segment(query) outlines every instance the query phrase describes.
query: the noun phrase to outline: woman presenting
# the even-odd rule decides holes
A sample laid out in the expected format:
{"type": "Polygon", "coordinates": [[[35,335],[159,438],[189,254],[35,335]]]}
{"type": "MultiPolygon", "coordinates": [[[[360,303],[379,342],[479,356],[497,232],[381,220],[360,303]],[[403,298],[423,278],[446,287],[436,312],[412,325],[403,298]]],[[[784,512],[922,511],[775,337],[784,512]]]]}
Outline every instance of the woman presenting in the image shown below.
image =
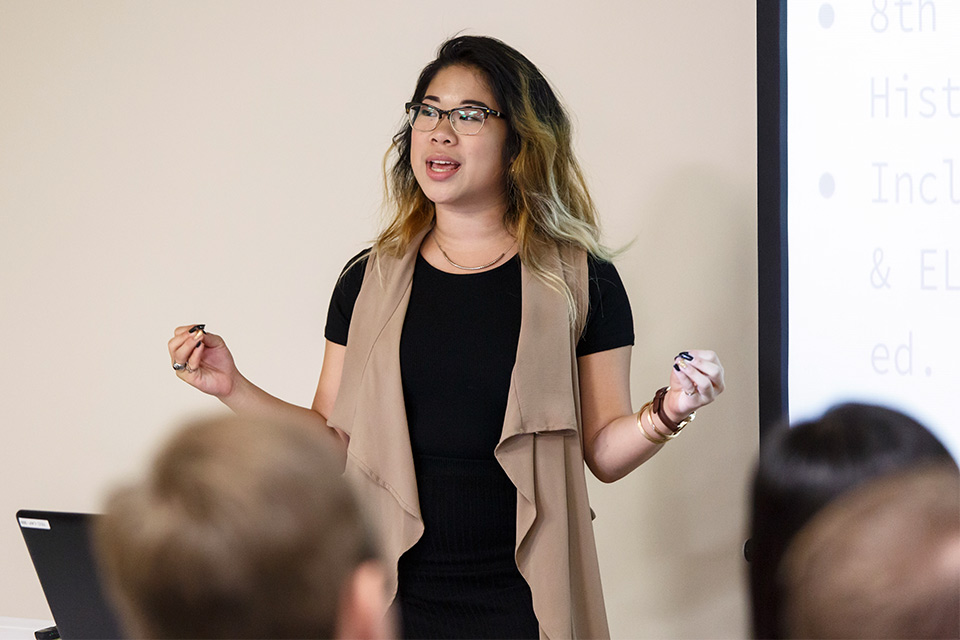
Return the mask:
{"type": "Polygon", "coordinates": [[[223,340],[197,326],[178,327],[168,345],[174,368],[184,381],[217,397],[237,413],[324,429],[344,454],[345,466],[378,524],[405,637],[551,638],[608,636],[583,463],[604,483],[620,479],[653,455],[723,389],[723,369],[713,351],[684,350],[674,359],[668,384],[635,412],[628,387],[634,324],[624,287],[600,240],[597,216],[573,150],[568,116],[541,72],[519,52],[491,37],[461,36],[447,41],[421,73],[406,113],[407,121],[392,141],[393,164],[386,175],[390,220],[373,247],[350,260],[333,292],[325,333],[327,340],[318,388],[311,409],[289,405],[258,388],[240,374],[223,340]]]}

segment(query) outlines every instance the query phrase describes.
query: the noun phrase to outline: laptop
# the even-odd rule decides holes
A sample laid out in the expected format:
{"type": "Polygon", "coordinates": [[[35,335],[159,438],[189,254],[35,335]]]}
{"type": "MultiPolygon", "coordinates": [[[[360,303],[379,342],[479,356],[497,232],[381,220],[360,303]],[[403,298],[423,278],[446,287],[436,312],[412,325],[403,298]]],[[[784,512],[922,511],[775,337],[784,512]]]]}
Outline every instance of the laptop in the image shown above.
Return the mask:
{"type": "Polygon", "coordinates": [[[17,514],[18,523],[61,638],[65,640],[92,638],[121,638],[122,634],[115,614],[105,598],[91,544],[91,532],[93,524],[98,516],[93,514],[21,510],[17,514]]]}

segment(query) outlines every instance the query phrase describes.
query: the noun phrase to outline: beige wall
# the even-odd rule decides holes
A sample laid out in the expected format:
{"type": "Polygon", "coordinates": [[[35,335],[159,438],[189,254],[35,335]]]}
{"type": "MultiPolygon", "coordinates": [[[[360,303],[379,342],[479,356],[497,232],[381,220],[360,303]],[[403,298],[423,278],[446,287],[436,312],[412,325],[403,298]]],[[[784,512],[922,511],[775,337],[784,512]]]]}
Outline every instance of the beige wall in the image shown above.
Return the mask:
{"type": "Polygon", "coordinates": [[[468,12],[464,3],[348,2],[101,2],[63,3],[4,0],[0,6],[0,328],[3,337],[0,514],[0,616],[45,617],[48,612],[13,516],[17,509],[97,510],[106,486],[139,470],[151,450],[184,416],[221,410],[217,402],[189,389],[171,373],[165,344],[175,325],[197,321],[226,336],[245,375],[282,398],[309,404],[322,359],[322,331],[329,295],[339,268],[375,234],[381,157],[420,69],[443,38],[460,31],[498,36],[527,54],[551,78],[575,116],[579,149],[612,246],[636,240],[618,264],[632,299],[637,331],[632,383],[637,407],[667,380],[673,354],[684,348],[715,348],[726,364],[728,392],[650,463],[615,485],[591,485],[609,615],[615,637],[743,637],[747,631],[742,556],[745,484],[757,445],[756,312],[755,21],[753,0],[574,2],[485,0],[468,12]]]}

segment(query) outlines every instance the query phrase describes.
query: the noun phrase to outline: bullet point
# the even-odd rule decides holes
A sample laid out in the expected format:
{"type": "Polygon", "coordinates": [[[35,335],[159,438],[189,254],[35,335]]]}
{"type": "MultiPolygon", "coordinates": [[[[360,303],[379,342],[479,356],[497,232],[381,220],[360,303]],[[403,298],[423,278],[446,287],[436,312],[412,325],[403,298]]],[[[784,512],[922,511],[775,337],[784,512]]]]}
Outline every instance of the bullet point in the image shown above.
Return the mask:
{"type": "Polygon", "coordinates": [[[830,173],[825,173],[820,177],[819,184],[819,189],[822,197],[829,198],[834,194],[835,186],[835,182],[833,177],[830,173]]]}
{"type": "Polygon", "coordinates": [[[821,27],[828,30],[832,25],[834,21],[834,11],[832,5],[826,3],[820,6],[818,17],[821,27]]]}

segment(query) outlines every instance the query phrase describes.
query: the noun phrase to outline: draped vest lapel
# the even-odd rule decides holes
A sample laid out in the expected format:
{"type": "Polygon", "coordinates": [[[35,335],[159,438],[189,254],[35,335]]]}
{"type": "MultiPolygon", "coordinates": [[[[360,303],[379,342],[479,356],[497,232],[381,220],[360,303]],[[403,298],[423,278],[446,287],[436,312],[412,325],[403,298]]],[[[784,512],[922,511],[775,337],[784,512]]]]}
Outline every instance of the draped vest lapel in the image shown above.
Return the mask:
{"type": "MultiPolygon", "coordinates": [[[[585,480],[581,438],[576,346],[580,330],[571,330],[565,299],[521,265],[522,306],[520,335],[501,437],[494,455],[517,489],[516,562],[530,587],[543,638],[602,638],[609,637],[585,480]]],[[[354,481],[362,501],[380,527],[381,538],[389,568],[389,587],[394,595],[397,587],[396,564],[402,554],[417,542],[423,531],[400,375],[399,351],[400,337],[411,289],[413,270],[425,230],[415,238],[402,258],[376,256],[367,261],[365,277],[351,320],[340,388],[328,423],[349,434],[346,475],[354,481]]],[[[587,269],[585,253],[579,250],[558,248],[548,257],[548,270],[564,278],[583,305],[587,302],[587,269]]]]}
{"type": "Polygon", "coordinates": [[[373,255],[367,260],[363,282],[351,319],[341,380],[334,408],[327,423],[342,430],[350,436],[345,474],[353,483],[365,508],[373,520],[380,524],[378,533],[388,565],[388,588],[394,596],[397,588],[397,561],[422,535],[423,529],[403,394],[399,356],[400,338],[411,291],[413,272],[420,245],[428,230],[424,230],[412,241],[406,254],[398,259],[373,255]]]}
{"type": "MultiPolygon", "coordinates": [[[[582,328],[570,329],[566,300],[523,266],[521,329],[501,440],[496,449],[496,457],[518,490],[516,562],[531,589],[542,638],[609,638],[584,471],[580,421],[578,372],[575,348],[582,328]]],[[[582,306],[588,303],[588,279],[586,257],[583,251],[560,247],[548,259],[547,269],[563,277],[582,306]]]]}

